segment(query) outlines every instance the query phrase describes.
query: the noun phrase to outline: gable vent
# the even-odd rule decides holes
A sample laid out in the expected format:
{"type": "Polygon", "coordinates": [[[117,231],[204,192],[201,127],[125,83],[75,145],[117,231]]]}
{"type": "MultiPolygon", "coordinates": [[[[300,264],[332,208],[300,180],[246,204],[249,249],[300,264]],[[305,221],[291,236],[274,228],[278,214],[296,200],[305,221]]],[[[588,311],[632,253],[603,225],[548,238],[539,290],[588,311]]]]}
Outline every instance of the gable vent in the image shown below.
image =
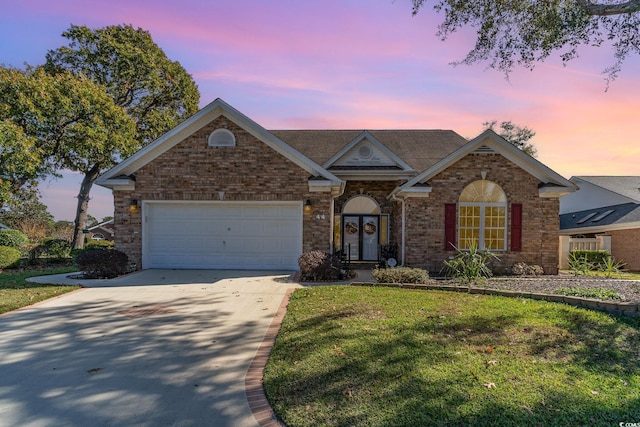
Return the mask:
{"type": "Polygon", "coordinates": [[[213,147],[230,147],[235,146],[236,142],[235,137],[233,133],[227,129],[220,128],[216,130],[211,133],[208,139],[208,146],[213,147]]]}
{"type": "Polygon", "coordinates": [[[485,145],[479,147],[472,153],[477,154],[494,154],[497,152],[496,151],[489,147],[485,145]]]}

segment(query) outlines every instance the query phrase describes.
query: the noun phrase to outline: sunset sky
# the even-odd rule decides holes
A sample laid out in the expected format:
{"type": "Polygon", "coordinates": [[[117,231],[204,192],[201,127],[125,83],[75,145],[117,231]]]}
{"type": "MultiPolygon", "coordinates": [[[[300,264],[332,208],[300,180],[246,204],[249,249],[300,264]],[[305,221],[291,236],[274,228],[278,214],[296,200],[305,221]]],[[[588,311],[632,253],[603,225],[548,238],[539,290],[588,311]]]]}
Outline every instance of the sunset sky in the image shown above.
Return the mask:
{"type": "MultiPolygon", "coordinates": [[[[473,32],[462,32],[444,43],[435,34],[441,17],[427,8],[412,18],[410,0],[209,0],[91,0],[0,0],[0,64],[19,67],[44,63],[45,53],[68,42],[60,34],[72,24],[97,28],[125,23],[146,29],[171,60],[177,60],[194,78],[201,93],[201,107],[219,97],[268,129],[452,129],[468,139],[482,132],[482,123],[489,120],[508,121],[531,128],[537,133],[531,142],[537,147],[539,160],[567,178],[576,175],[640,175],[640,58],[627,59],[619,78],[607,89],[602,71],[614,61],[612,51],[605,48],[581,49],[581,56],[564,67],[556,56],[532,70],[518,69],[508,77],[483,65],[453,67],[449,63],[463,58],[474,42],[473,32]]],[[[81,176],[66,174],[65,178],[41,184],[44,202],[57,219],[73,220],[81,176]]],[[[111,191],[94,186],[89,212],[99,219],[113,213],[111,191]]]]}

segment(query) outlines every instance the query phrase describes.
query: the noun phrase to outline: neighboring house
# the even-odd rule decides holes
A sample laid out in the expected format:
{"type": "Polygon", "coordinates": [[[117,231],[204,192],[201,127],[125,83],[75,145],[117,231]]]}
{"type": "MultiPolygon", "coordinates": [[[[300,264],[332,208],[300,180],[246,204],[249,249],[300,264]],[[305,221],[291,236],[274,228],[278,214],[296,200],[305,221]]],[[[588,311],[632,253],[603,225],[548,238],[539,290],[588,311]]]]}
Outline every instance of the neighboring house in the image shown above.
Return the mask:
{"type": "Polygon", "coordinates": [[[0,224],[0,230],[7,230],[11,228],[1,223],[0,224]]]}
{"type": "Polygon", "coordinates": [[[609,249],[615,259],[624,263],[627,270],[640,271],[640,176],[575,176],[570,179],[580,190],[561,199],[560,224],[562,236],[597,239],[597,249],[609,249]]]}
{"type": "Polygon", "coordinates": [[[392,245],[399,265],[419,266],[438,272],[445,261],[455,255],[455,248],[467,249],[473,244],[496,251],[500,259],[495,265],[505,270],[520,261],[543,266],[546,273],[555,274],[558,268],[559,197],[576,189],[573,184],[489,130],[470,141],[449,130],[291,130],[269,131],[219,99],[102,175],[96,183],[113,190],[115,209],[115,244],[142,268],[180,268],[297,269],[297,259],[304,250],[343,251],[354,261],[374,261],[380,258],[381,247],[392,245]]]}
{"type": "Polygon", "coordinates": [[[87,238],[91,240],[101,240],[114,241],[114,220],[112,219],[99,224],[98,224],[88,228],[88,232],[87,238]]]}

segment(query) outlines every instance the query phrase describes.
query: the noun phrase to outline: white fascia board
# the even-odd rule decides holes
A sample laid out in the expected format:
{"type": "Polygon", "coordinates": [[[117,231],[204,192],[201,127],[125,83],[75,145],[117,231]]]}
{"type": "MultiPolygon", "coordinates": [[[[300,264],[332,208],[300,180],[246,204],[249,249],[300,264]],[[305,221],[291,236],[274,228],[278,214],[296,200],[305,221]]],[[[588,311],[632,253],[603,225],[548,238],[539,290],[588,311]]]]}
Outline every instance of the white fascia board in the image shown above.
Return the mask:
{"type": "Polygon", "coordinates": [[[386,155],[400,167],[404,172],[412,172],[415,176],[415,171],[405,162],[378,139],[373,136],[369,131],[365,130],[339,151],[324,164],[322,166],[327,169],[340,159],[356,145],[364,139],[368,139],[372,144],[386,155]]]}
{"type": "Polygon", "coordinates": [[[586,227],[567,229],[560,229],[560,235],[582,234],[599,233],[603,233],[611,231],[623,230],[634,229],[640,228],[640,221],[635,221],[626,223],[614,224],[603,226],[586,227]]]}
{"type": "Polygon", "coordinates": [[[261,141],[314,176],[322,176],[337,183],[341,182],[338,178],[278,138],[249,118],[219,98],[207,106],[125,160],[100,176],[95,182],[100,185],[107,186],[108,180],[115,176],[132,174],[139,169],[176,145],[218,117],[223,115],[261,141]]]}
{"type": "Polygon", "coordinates": [[[131,179],[125,178],[121,178],[101,179],[102,177],[95,181],[97,184],[110,189],[115,190],[135,190],[135,181],[131,179]]]}
{"type": "Polygon", "coordinates": [[[429,195],[432,191],[432,187],[411,187],[413,188],[402,189],[398,191],[394,191],[391,196],[394,196],[406,199],[407,198],[424,198],[429,197],[429,195]]]}
{"type": "Polygon", "coordinates": [[[532,157],[505,140],[491,130],[486,130],[478,136],[434,165],[403,185],[402,188],[407,188],[419,183],[424,182],[451,166],[480,147],[484,145],[488,146],[544,183],[555,183],[562,187],[566,187],[566,191],[576,191],[577,187],[571,182],[532,157]]]}
{"type": "Polygon", "coordinates": [[[544,198],[559,198],[568,194],[575,192],[578,188],[555,187],[543,187],[539,189],[539,197],[544,198]]]}
{"type": "Polygon", "coordinates": [[[339,178],[349,180],[369,180],[373,181],[388,180],[405,180],[415,176],[415,172],[407,172],[405,173],[397,171],[370,171],[364,172],[355,170],[353,171],[345,170],[337,171],[332,173],[339,178]]]}

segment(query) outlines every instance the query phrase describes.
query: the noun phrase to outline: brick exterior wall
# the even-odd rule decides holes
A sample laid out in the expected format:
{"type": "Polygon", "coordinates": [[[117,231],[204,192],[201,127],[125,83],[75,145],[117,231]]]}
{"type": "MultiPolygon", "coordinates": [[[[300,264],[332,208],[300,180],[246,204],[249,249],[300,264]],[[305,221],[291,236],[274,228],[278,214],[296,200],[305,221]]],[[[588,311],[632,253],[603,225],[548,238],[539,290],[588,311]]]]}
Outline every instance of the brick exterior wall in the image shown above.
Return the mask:
{"type": "Polygon", "coordinates": [[[624,268],[631,271],[640,271],[640,229],[634,229],[609,231],[606,234],[611,236],[611,253],[616,260],[625,263],[624,268]]]}
{"type": "Polygon", "coordinates": [[[219,192],[224,191],[224,201],[312,201],[312,209],[303,211],[303,250],[330,250],[330,217],[331,195],[327,193],[309,193],[308,180],[310,174],[251,135],[224,117],[220,117],[135,172],[135,191],[114,190],[115,216],[115,247],[124,252],[141,268],[142,252],[142,209],[130,210],[131,199],[137,200],[139,206],[145,201],[174,200],[195,201],[220,200],[219,192]],[[227,128],[235,134],[236,147],[208,147],[208,137],[211,132],[220,128],[227,128]],[[326,213],[324,219],[316,217],[319,212],[326,213]]]}
{"type": "MultiPolygon", "coordinates": [[[[115,247],[125,252],[140,269],[142,265],[142,209],[130,210],[131,200],[136,199],[140,207],[144,201],[219,201],[219,192],[224,192],[224,201],[312,201],[312,209],[303,209],[303,251],[316,250],[331,251],[331,195],[327,193],[310,193],[308,185],[309,173],[281,155],[226,118],[220,117],[137,171],[135,175],[136,184],[134,191],[114,190],[115,214],[115,247]],[[235,133],[236,147],[208,147],[208,137],[211,132],[224,127],[235,133]]],[[[405,264],[440,271],[443,261],[455,253],[444,250],[444,204],[456,203],[465,186],[481,178],[481,171],[487,171],[486,179],[497,183],[505,191],[509,207],[514,203],[523,204],[522,251],[516,252],[508,251],[499,253],[500,261],[494,264],[497,269],[506,270],[519,261],[541,265],[547,274],[556,274],[558,265],[559,200],[554,198],[539,198],[538,180],[500,155],[492,154],[471,154],[431,179],[430,183],[433,189],[428,198],[408,198],[405,203],[406,219],[405,264]]],[[[402,203],[386,198],[402,182],[395,181],[348,181],[343,194],[335,200],[333,214],[340,215],[345,201],[358,194],[368,195],[378,202],[382,214],[389,214],[389,242],[398,245],[400,259],[402,240],[402,203]]],[[[510,229],[510,210],[508,216],[510,229]]]]}
{"type": "Polygon", "coordinates": [[[511,236],[507,235],[508,251],[496,253],[501,259],[493,263],[495,270],[505,271],[518,261],[542,266],[546,274],[557,274],[558,262],[559,199],[539,197],[538,186],[540,182],[534,177],[502,156],[495,154],[470,154],[429,181],[433,189],[428,198],[410,198],[406,200],[406,229],[405,264],[427,268],[433,272],[440,272],[444,261],[456,253],[444,250],[444,219],[445,203],[457,203],[462,190],[469,184],[482,179],[480,171],[486,171],[486,179],[497,183],[506,192],[508,211],[508,234],[511,226],[510,204],[519,203],[523,205],[522,224],[522,250],[514,253],[509,249],[511,236]]]}

